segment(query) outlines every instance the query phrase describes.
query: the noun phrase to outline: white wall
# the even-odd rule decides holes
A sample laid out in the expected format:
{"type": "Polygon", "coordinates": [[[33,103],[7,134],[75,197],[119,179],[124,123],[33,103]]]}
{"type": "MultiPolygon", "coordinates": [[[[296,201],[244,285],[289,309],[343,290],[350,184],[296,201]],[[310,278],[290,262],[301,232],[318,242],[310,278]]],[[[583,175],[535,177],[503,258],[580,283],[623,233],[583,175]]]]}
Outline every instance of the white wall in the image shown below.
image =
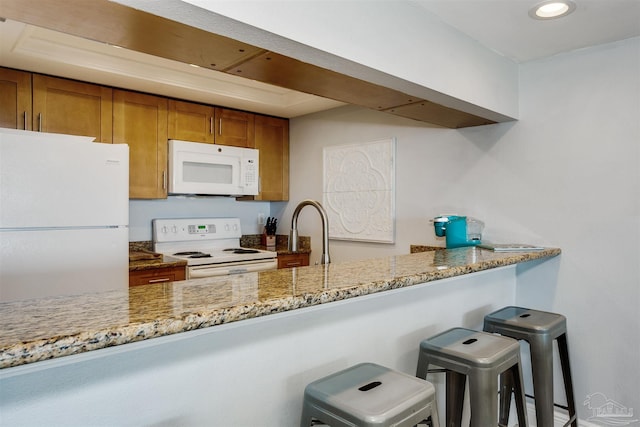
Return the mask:
{"type": "MultiPolygon", "coordinates": [[[[396,215],[397,239],[395,245],[330,241],[333,262],[409,251],[409,244],[433,244],[437,242],[428,220],[438,213],[453,212],[475,216],[486,222],[485,238],[501,241],[519,241],[560,247],[564,251],[557,263],[544,264],[543,269],[559,269],[557,283],[540,283],[539,274],[532,277],[527,269],[519,269],[518,304],[561,312],[569,318],[571,360],[573,364],[577,402],[582,419],[591,415],[582,404],[590,393],[599,392],[627,407],[640,411],[640,207],[640,41],[639,37],[521,65],[519,122],[458,130],[430,128],[424,124],[354,107],[344,107],[291,120],[291,202],[310,197],[322,201],[322,147],[368,141],[397,137],[396,215]]],[[[316,212],[303,210],[299,222],[299,233],[312,236],[312,263],[320,255],[320,222],[316,212]]],[[[288,224],[295,202],[284,210],[282,222],[288,224]]]]}
{"type": "MultiPolygon", "coordinates": [[[[242,234],[260,234],[262,230],[257,221],[259,212],[270,217],[270,202],[238,201],[232,197],[217,196],[213,197],[195,197],[171,196],[167,199],[159,200],[129,200],[129,241],[152,241],[152,231],[151,220],[157,218],[220,217],[240,217],[242,234]]],[[[288,227],[285,231],[279,228],[278,233],[288,233],[288,227]]]]}

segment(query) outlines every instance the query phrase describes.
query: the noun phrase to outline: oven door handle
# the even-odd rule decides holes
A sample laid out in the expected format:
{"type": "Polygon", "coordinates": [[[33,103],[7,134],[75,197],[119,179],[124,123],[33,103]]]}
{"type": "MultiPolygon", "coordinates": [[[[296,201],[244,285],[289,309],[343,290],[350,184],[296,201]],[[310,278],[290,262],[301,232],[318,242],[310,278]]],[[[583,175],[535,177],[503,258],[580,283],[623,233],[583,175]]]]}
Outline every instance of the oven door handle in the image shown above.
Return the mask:
{"type": "Polygon", "coordinates": [[[265,262],[260,262],[252,264],[240,265],[235,266],[231,265],[226,267],[222,266],[212,267],[208,266],[198,267],[189,267],[189,279],[228,275],[237,274],[241,274],[269,270],[277,268],[277,260],[273,259],[265,262]]]}

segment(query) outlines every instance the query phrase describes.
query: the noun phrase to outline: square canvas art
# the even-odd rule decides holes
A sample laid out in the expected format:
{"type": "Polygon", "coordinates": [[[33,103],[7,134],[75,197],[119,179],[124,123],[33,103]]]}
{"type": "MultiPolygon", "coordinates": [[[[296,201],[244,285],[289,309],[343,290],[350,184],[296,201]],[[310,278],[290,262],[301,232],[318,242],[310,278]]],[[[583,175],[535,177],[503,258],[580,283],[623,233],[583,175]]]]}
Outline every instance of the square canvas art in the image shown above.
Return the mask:
{"type": "Polygon", "coordinates": [[[323,188],[323,205],[329,218],[329,238],[334,239],[386,243],[394,243],[395,239],[395,138],[350,145],[324,147],[323,156],[324,179],[323,188]]]}

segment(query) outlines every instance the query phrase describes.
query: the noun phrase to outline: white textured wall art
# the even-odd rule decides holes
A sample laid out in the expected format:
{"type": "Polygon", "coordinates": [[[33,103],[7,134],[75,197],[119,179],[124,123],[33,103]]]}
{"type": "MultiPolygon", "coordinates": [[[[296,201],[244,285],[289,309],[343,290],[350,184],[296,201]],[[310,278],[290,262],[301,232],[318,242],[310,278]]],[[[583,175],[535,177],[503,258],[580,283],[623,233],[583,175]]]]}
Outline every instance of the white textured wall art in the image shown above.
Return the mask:
{"type": "Polygon", "coordinates": [[[394,243],[395,239],[395,138],[371,142],[351,145],[325,147],[323,163],[324,172],[323,195],[323,203],[329,219],[329,237],[333,239],[388,243],[394,243]]]}

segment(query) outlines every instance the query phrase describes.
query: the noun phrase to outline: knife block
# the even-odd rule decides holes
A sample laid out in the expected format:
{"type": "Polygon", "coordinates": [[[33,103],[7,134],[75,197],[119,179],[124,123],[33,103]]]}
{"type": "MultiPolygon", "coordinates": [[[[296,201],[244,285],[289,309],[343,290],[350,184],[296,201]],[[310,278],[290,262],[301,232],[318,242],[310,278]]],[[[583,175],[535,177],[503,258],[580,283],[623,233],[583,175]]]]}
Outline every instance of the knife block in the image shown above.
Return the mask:
{"type": "Polygon", "coordinates": [[[272,250],[270,249],[275,249],[276,243],[276,236],[274,235],[268,235],[264,232],[261,237],[261,244],[267,247],[267,249],[272,250]]]}

